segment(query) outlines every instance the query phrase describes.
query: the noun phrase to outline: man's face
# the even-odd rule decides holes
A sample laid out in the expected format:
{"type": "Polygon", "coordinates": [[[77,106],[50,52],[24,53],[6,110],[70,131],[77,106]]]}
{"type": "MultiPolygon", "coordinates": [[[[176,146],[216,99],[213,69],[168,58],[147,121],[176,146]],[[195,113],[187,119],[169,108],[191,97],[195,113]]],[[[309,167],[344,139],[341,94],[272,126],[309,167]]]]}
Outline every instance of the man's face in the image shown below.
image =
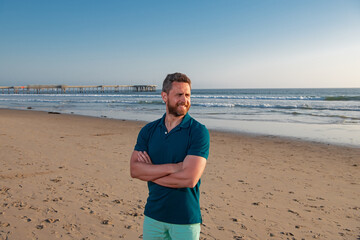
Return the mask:
{"type": "Polygon", "coordinates": [[[191,91],[190,86],[188,83],[178,82],[172,82],[172,87],[169,93],[162,92],[162,97],[167,107],[168,113],[173,115],[177,117],[182,116],[183,116],[189,111],[191,104],[190,95],[191,97],[191,91]]]}

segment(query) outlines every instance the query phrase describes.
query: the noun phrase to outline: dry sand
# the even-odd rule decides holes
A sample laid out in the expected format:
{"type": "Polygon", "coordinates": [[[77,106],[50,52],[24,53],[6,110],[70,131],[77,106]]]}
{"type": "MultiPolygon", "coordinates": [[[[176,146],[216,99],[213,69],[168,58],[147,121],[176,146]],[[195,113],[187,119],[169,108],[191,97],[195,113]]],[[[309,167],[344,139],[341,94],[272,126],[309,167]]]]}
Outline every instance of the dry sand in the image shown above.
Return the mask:
{"type": "MultiPolygon", "coordinates": [[[[129,159],[135,143],[138,132],[145,123],[30,111],[0,110],[0,239],[141,239],[142,229],[143,211],[147,193],[146,183],[129,177],[129,159]]],[[[335,146],[270,137],[259,137],[235,135],[212,131],[210,155],[202,180],[201,193],[201,203],[204,222],[200,239],[360,239],[360,149],[335,146]]]]}

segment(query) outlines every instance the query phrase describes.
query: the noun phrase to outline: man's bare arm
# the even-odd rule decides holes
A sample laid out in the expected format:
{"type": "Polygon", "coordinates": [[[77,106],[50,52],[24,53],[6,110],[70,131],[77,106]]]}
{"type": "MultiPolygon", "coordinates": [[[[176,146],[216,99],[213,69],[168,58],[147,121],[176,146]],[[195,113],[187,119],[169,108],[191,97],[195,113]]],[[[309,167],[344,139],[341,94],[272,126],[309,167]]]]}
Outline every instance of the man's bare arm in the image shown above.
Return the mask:
{"type": "Polygon", "coordinates": [[[147,153],[145,152],[134,151],[132,154],[130,161],[130,173],[132,178],[136,178],[145,181],[153,181],[161,177],[163,177],[181,170],[182,168],[182,163],[178,164],[166,164],[156,165],[152,164],[151,160],[147,153]]]}
{"type": "Polygon", "coordinates": [[[192,188],[196,185],[200,178],[205,168],[206,164],[206,159],[200,156],[188,155],[184,160],[182,170],[179,171],[154,180],[152,181],[159,185],[172,188],[192,188]]]}

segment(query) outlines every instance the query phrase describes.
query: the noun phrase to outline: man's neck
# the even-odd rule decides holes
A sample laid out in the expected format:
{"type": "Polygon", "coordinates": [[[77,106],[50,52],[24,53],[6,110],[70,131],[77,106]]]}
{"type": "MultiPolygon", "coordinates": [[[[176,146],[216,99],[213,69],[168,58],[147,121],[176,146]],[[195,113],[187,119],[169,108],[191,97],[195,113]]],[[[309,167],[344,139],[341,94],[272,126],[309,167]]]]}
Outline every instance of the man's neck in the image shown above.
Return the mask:
{"type": "Polygon", "coordinates": [[[171,114],[167,113],[166,114],[165,121],[165,125],[169,133],[172,129],[173,129],[178,125],[180,124],[185,115],[181,116],[175,116],[171,114]]]}

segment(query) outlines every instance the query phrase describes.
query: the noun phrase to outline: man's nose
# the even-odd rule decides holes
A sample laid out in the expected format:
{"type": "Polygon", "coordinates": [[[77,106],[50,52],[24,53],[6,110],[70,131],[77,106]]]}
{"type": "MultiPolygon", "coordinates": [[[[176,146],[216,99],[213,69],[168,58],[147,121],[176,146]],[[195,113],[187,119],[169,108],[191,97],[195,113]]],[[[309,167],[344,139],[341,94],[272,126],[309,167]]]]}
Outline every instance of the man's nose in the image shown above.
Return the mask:
{"type": "Polygon", "coordinates": [[[180,100],[185,103],[187,100],[185,96],[186,95],[181,95],[180,100]]]}

